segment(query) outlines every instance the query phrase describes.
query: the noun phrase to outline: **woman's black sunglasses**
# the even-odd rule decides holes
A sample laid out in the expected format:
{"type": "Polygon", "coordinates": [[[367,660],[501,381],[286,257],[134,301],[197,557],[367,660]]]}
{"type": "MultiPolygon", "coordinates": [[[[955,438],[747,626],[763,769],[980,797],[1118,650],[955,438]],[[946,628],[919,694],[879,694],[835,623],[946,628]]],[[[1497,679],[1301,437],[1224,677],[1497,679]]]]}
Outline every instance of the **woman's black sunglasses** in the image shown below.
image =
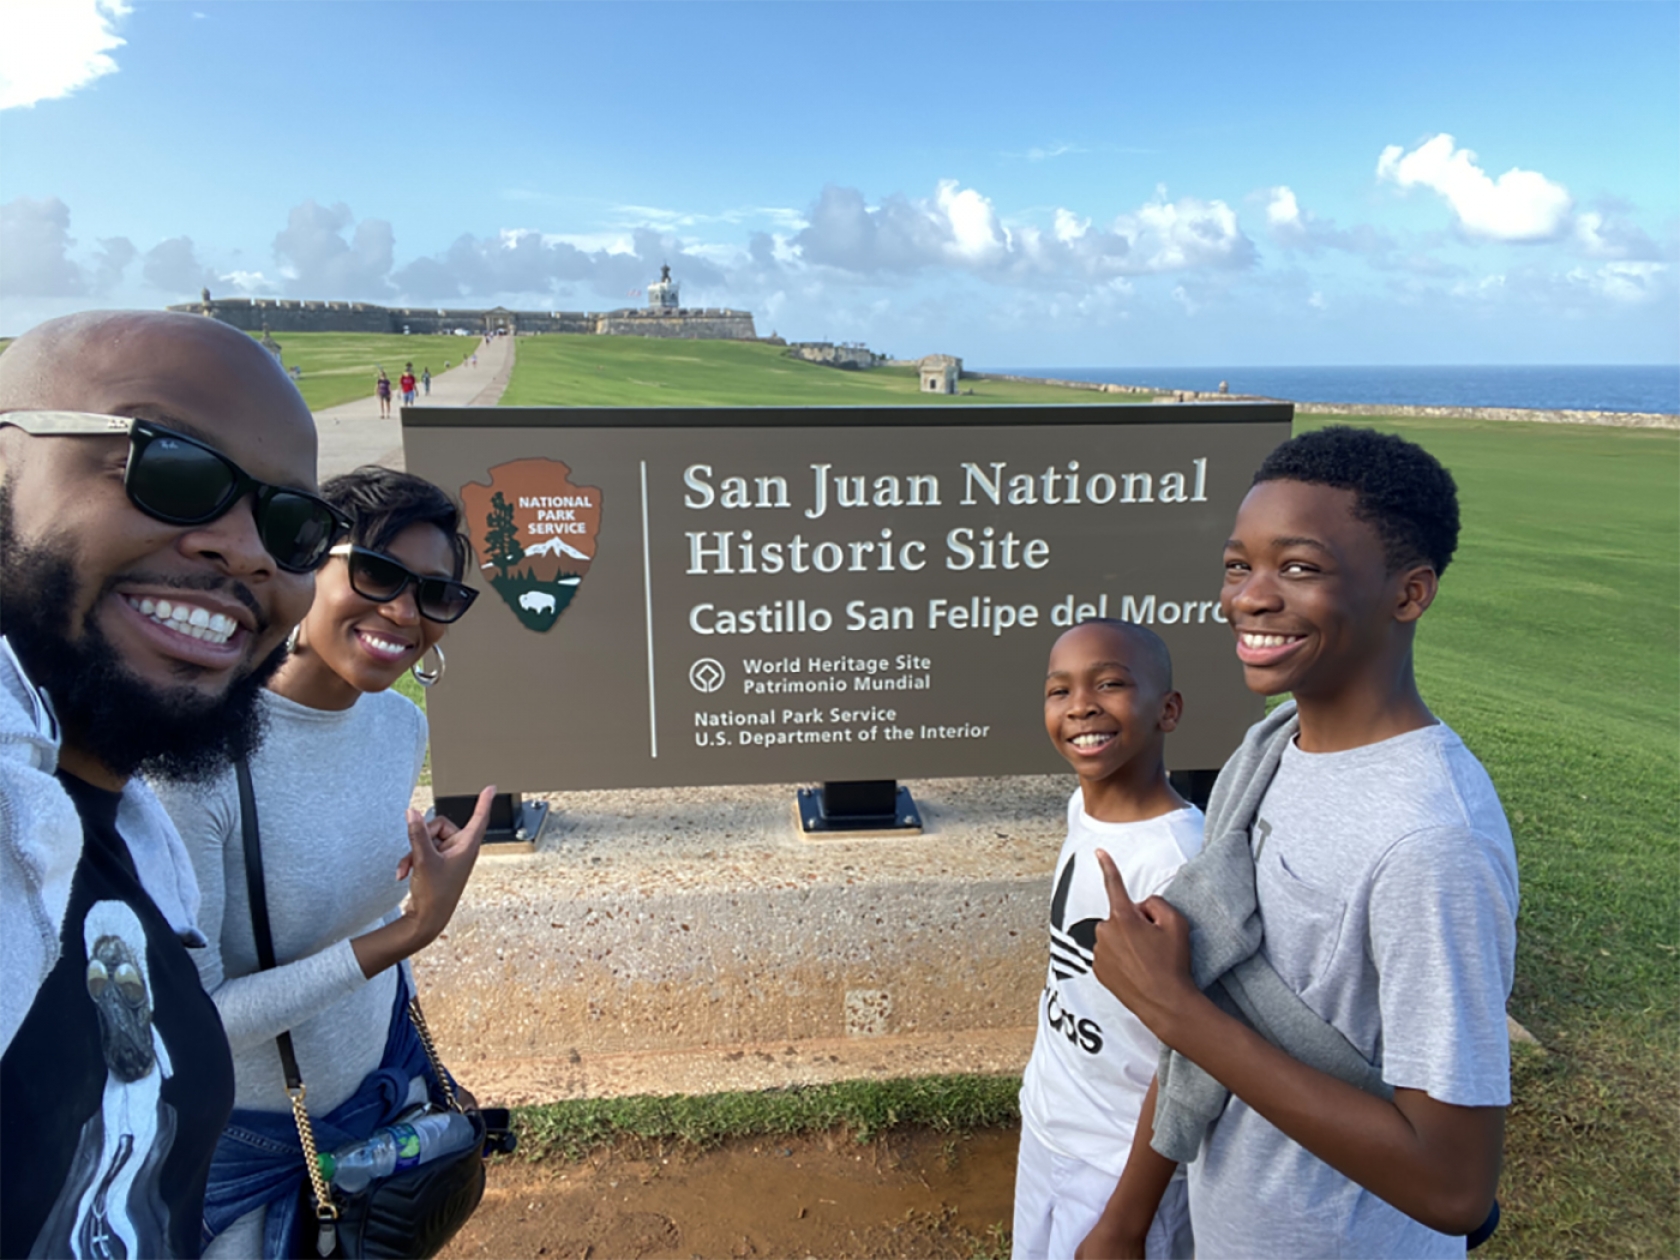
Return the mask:
{"type": "Polygon", "coordinates": [[[259,539],[280,568],[293,573],[311,573],[324,563],[334,539],[350,528],[350,519],[320,497],[300,490],[268,484],[251,477],[223,453],[201,441],[152,422],[133,418],[64,411],[19,411],[0,414],[0,426],[12,425],[35,436],[128,436],[131,445],[123,482],[130,501],[145,514],[171,525],[201,525],[217,519],[250,493],[259,539]]]}
{"type": "Polygon", "coordinates": [[[421,616],[433,622],[447,624],[458,620],[470,607],[478,594],[475,589],[453,580],[416,574],[398,561],[382,553],[346,543],[331,548],[330,555],[346,557],[351,589],[364,598],[382,604],[396,600],[411,583],[415,586],[417,608],[421,616]]]}

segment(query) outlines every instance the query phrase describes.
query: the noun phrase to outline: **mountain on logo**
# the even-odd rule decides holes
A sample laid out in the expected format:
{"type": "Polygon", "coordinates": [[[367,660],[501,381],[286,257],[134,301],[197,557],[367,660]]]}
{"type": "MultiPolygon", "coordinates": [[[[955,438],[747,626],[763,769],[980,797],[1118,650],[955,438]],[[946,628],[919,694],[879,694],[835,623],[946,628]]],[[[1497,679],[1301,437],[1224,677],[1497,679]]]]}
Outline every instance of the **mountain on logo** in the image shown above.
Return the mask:
{"type": "Polygon", "coordinates": [[[554,537],[545,542],[537,543],[526,547],[524,553],[528,557],[540,555],[558,556],[563,555],[578,559],[586,560],[591,559],[588,555],[572,546],[559,537],[554,537]]]}
{"type": "Polygon", "coordinates": [[[470,482],[459,490],[470,534],[480,559],[480,571],[523,626],[540,633],[549,630],[570,605],[594,561],[602,514],[602,494],[599,488],[572,484],[570,467],[558,460],[530,457],[489,468],[489,484],[470,482]]]}
{"type": "Polygon", "coordinates": [[[1070,927],[1065,927],[1065,913],[1078,856],[1075,852],[1070,857],[1057,883],[1051,906],[1051,970],[1059,980],[1068,980],[1077,975],[1089,974],[1094,957],[1095,933],[1101,918],[1090,918],[1078,921],[1070,927]]]}

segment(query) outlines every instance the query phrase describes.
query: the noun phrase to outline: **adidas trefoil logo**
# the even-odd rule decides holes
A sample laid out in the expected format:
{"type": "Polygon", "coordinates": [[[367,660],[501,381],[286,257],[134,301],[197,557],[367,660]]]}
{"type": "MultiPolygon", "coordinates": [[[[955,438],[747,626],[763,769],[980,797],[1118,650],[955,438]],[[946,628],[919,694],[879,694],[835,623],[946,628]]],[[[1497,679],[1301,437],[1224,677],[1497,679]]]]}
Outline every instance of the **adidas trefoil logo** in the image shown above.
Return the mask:
{"type": "Polygon", "coordinates": [[[1068,928],[1064,923],[1067,903],[1078,857],[1077,853],[1070,856],[1056,887],[1051,905],[1050,928],[1051,969],[1058,979],[1067,980],[1076,976],[1089,974],[1093,961],[1096,928],[1102,919],[1090,918],[1078,921],[1068,928]]]}

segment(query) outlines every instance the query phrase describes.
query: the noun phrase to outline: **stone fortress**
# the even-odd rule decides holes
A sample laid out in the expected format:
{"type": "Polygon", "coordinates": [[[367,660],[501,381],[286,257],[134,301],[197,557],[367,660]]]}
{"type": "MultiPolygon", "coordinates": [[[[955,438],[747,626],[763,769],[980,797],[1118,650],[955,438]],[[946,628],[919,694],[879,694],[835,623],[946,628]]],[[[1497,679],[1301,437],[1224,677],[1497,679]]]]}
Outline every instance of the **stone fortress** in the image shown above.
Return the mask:
{"type": "Polygon", "coordinates": [[[721,308],[685,308],[680,305],[679,283],[671,279],[669,265],[663,267],[661,279],[648,286],[646,307],[601,312],[546,312],[493,309],[398,308],[358,302],[249,298],[213,300],[206,288],[199,302],[170,306],[171,311],[204,315],[249,332],[306,332],[412,334],[569,334],[633,336],[682,339],[758,340],[752,312],[721,308]]]}

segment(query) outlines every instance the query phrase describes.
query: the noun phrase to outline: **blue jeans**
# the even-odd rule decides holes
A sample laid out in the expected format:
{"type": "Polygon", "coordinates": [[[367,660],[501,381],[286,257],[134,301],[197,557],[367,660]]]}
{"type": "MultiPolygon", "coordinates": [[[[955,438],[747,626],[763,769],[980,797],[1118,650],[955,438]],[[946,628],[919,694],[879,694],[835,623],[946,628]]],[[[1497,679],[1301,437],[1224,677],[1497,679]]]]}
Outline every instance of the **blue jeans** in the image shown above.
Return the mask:
{"type": "MultiPolygon", "coordinates": [[[[203,1240],[206,1245],[235,1221],[258,1208],[267,1206],[262,1255],[266,1257],[290,1257],[298,1224],[300,1193],[308,1174],[292,1113],[235,1109],[213,1155],[206,1194],[203,1240]]],[[[317,1149],[328,1152],[366,1138],[404,1110],[411,1078],[423,1075],[431,1082],[435,1102],[440,1100],[430,1063],[406,1010],[409,994],[406,974],[399,969],[399,982],[381,1066],[366,1076],[351,1097],[325,1116],[310,1115],[317,1149]]]]}

